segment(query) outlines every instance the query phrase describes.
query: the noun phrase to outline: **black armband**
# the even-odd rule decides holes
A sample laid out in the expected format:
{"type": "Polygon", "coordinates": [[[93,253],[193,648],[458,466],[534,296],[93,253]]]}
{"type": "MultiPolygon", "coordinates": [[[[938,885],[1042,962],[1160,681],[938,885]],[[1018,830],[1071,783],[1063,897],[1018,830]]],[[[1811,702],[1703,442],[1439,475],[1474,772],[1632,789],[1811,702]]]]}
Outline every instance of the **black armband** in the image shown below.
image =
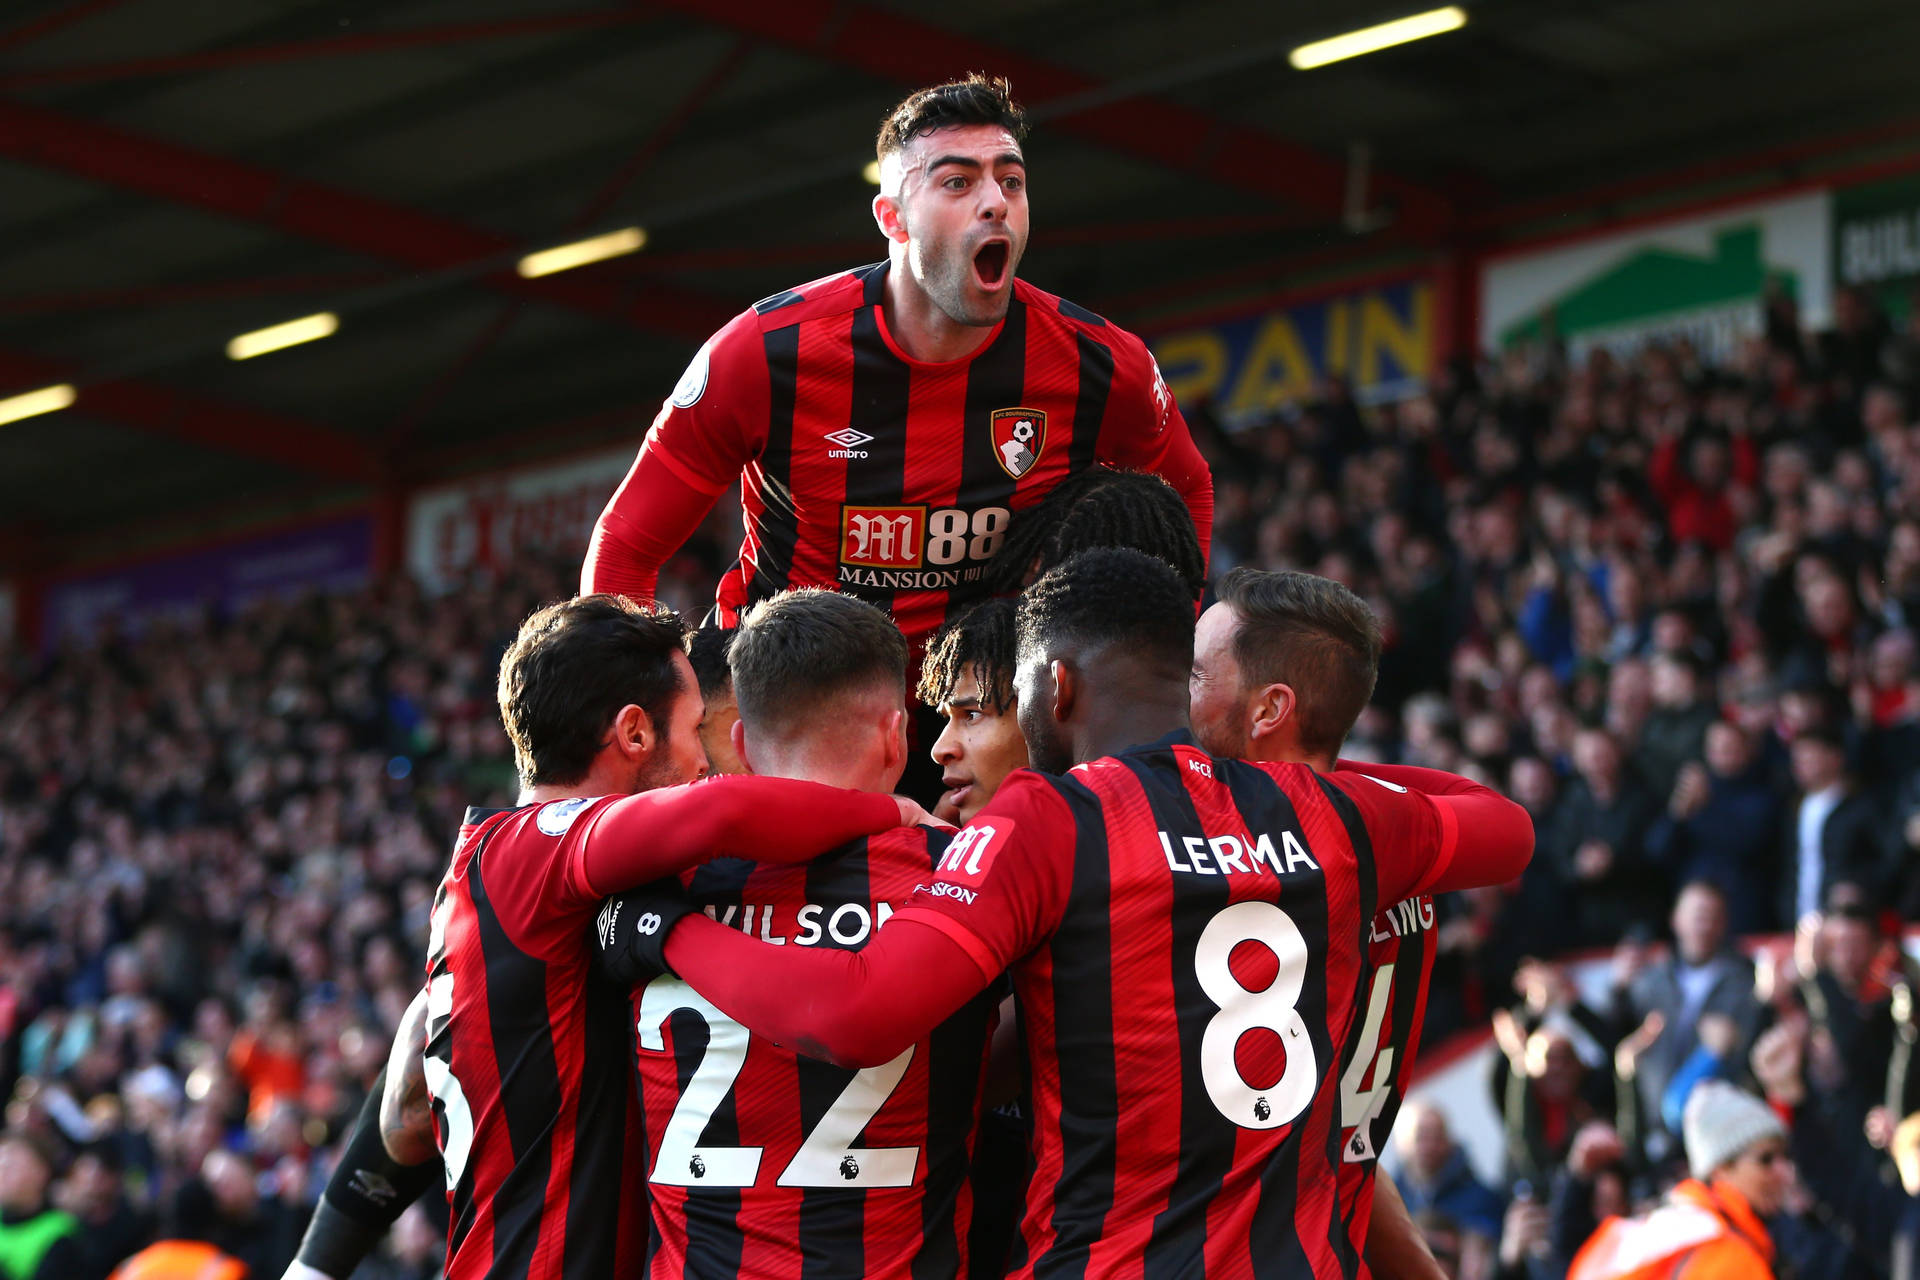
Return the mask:
{"type": "Polygon", "coordinates": [[[397,1164],[385,1150],[380,1127],[380,1109],[385,1080],[384,1067],[375,1081],[350,1138],[316,1209],[297,1255],[299,1261],[339,1280],[344,1280],[375,1247],[399,1216],[441,1177],[442,1163],[437,1157],[413,1166],[397,1164]]]}

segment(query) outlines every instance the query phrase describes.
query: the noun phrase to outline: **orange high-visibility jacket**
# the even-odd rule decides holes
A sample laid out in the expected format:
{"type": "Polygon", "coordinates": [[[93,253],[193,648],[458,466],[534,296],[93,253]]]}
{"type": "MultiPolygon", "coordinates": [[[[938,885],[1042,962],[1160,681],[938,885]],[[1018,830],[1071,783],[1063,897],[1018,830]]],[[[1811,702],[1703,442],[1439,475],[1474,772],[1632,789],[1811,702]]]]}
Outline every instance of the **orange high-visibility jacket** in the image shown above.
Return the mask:
{"type": "Polygon", "coordinates": [[[1678,1184],[1661,1205],[1643,1217],[1607,1219],[1575,1256],[1567,1280],[1772,1280],[1773,1245],[1766,1228],[1739,1192],[1723,1184],[1710,1187],[1694,1179],[1678,1184]]]}

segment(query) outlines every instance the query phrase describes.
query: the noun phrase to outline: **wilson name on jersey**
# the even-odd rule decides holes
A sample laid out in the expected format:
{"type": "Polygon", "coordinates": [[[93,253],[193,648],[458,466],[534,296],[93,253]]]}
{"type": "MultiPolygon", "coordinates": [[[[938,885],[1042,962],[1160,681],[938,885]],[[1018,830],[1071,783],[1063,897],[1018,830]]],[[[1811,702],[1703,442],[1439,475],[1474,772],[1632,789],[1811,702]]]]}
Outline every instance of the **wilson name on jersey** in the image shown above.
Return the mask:
{"type": "MultiPolygon", "coordinates": [[[[646,1119],[647,1163],[656,1229],[648,1273],[651,1277],[758,1277],[767,1280],[828,1280],[832,1277],[951,1277],[963,1269],[970,1198],[966,1184],[976,1106],[996,1005],[986,993],[882,1067],[853,1071],[805,1057],[749,1033],[679,979],[664,975],[632,993],[637,1071],[646,1119]]],[[[689,889],[712,919],[774,945],[858,950],[928,876],[949,834],[927,828],[906,828],[852,844],[804,866],[775,867],[728,860],[713,861],[688,878],[689,889]]]]}

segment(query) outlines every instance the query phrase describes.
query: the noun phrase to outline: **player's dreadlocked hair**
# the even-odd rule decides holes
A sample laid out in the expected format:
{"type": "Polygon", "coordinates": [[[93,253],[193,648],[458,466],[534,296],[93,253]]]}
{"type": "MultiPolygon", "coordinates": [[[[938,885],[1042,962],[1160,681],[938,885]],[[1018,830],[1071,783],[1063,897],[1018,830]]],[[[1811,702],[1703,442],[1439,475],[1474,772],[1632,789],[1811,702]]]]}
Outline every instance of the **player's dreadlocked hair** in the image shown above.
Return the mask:
{"type": "Polygon", "coordinates": [[[926,706],[938,708],[949,702],[961,677],[971,670],[979,687],[982,702],[1003,713],[1012,701],[1015,654],[1015,621],[1017,602],[1010,598],[993,598],[981,602],[937,632],[925,655],[917,694],[926,706]]]}
{"type": "Polygon", "coordinates": [[[733,627],[703,626],[690,635],[686,649],[703,697],[711,698],[718,692],[731,686],[731,673],[728,663],[730,649],[737,631],[733,627]]]}
{"type": "Polygon", "coordinates": [[[1020,663],[1055,651],[1062,642],[1102,646],[1123,645],[1129,654],[1156,658],[1177,672],[1191,670],[1195,624],[1193,603],[1179,575],[1167,564],[1141,551],[1125,548],[1103,548],[1079,552],[1042,576],[1021,596],[1017,616],[1017,653],[1020,663]]]}
{"type": "Polygon", "coordinates": [[[1029,573],[1043,573],[1079,551],[1101,548],[1129,548],[1145,552],[1175,569],[1194,603],[1200,599],[1206,584],[1205,559],[1188,508],[1173,487],[1157,475],[1098,466],[1086,469],[1062,482],[1034,507],[1013,517],[1005,545],[987,568],[985,587],[996,595],[1020,593],[1029,573]]]}
{"type": "Polygon", "coordinates": [[[1025,110],[1013,100],[1010,82],[1005,77],[989,77],[976,71],[961,79],[917,90],[893,108],[880,127],[875,152],[881,160],[907,146],[916,135],[946,126],[987,124],[1003,126],[1017,142],[1025,139],[1028,127],[1025,110]]]}

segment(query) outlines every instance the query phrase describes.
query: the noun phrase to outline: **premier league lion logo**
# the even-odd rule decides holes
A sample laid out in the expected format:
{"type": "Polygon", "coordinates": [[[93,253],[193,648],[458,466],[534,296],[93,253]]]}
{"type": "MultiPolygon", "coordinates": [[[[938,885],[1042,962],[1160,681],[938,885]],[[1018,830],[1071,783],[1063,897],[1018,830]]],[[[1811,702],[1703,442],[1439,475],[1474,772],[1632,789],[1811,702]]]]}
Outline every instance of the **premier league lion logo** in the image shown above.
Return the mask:
{"type": "Polygon", "coordinates": [[[1045,411],[1022,407],[995,410],[990,418],[992,440],[996,459],[1009,476],[1018,479],[1028,474],[1037,463],[1045,447],[1047,428],[1047,416],[1045,411]]]}
{"type": "Polygon", "coordinates": [[[858,1177],[860,1170],[858,1162],[851,1156],[847,1156],[840,1162],[839,1171],[843,1179],[851,1181],[858,1177]]]}

